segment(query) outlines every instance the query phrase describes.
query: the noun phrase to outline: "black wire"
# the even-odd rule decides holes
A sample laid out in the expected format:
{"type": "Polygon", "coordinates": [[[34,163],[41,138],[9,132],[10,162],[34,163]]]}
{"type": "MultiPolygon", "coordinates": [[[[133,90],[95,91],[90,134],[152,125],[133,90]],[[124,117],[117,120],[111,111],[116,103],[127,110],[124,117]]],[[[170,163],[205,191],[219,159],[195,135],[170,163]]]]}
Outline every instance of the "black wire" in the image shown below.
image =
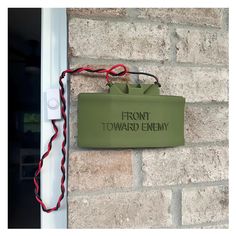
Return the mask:
{"type": "Polygon", "coordinates": [[[156,84],[160,87],[161,87],[161,83],[160,85],[158,78],[154,75],[149,73],[143,72],[133,72],[129,71],[126,73],[133,74],[137,74],[146,75],[152,77],[156,80],[155,84],[156,84]]]}
{"type": "MultiPolygon", "coordinates": [[[[155,79],[156,80],[155,83],[156,84],[160,87],[161,87],[161,83],[160,85],[159,80],[155,75],[149,73],[143,72],[136,72],[128,71],[125,73],[143,75],[149,76],[155,79]]],[[[99,69],[91,70],[93,69],[88,69],[84,71],[95,73],[101,71],[106,69],[99,69]]],[[[125,71],[120,71],[122,72],[116,73],[110,72],[109,74],[113,76],[119,76],[123,74],[124,72],[125,71]]],[[[71,72],[72,74],[81,69],[83,68],[78,68],[76,69],[71,72]]]]}

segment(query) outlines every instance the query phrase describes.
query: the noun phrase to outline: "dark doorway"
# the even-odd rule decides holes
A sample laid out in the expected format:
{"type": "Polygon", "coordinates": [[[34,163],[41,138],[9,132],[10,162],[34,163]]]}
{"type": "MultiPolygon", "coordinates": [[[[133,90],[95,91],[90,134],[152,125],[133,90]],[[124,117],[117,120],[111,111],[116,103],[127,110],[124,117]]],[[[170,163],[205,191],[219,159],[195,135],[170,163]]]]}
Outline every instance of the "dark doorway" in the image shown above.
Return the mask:
{"type": "Polygon", "coordinates": [[[34,198],[34,193],[33,176],[37,166],[37,163],[40,157],[40,68],[41,34],[41,9],[20,8],[14,9],[8,9],[8,228],[40,228],[40,209],[34,198]]]}

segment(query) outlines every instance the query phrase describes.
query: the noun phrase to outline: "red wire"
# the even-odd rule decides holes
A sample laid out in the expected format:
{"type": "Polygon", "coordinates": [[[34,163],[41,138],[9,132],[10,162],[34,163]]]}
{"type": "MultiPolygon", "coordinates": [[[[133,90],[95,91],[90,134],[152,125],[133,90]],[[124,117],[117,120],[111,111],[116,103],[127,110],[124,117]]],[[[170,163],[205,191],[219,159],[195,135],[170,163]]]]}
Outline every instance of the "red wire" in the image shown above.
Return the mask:
{"type": "Polygon", "coordinates": [[[61,107],[61,111],[62,117],[64,121],[63,128],[63,134],[64,138],[62,143],[61,152],[62,150],[61,169],[62,174],[61,181],[61,193],[59,197],[58,198],[56,206],[52,208],[47,208],[45,204],[43,202],[40,196],[39,177],[43,164],[44,159],[47,158],[50,153],[52,146],[52,142],[57,138],[58,134],[58,128],[56,125],[56,120],[51,120],[52,125],[54,130],[54,133],[50,140],[48,144],[47,150],[43,155],[38,164],[38,167],[35,173],[34,179],[35,191],[35,197],[37,201],[41,206],[43,211],[47,212],[48,213],[55,211],[57,211],[60,207],[62,199],[64,198],[65,188],[64,184],[65,180],[65,168],[64,166],[66,158],[66,148],[65,150],[66,142],[67,125],[66,108],[66,101],[64,95],[64,86],[62,81],[66,74],[68,73],[72,74],[77,73],[84,71],[96,73],[105,73],[106,75],[106,80],[108,83],[110,82],[109,77],[109,75],[116,76],[116,75],[123,76],[127,74],[128,72],[127,67],[122,64],[117,64],[108,69],[100,69],[96,70],[89,67],[85,67],[74,70],[68,69],[62,72],[60,78],[59,77],[60,93],[60,97],[62,106],[61,107]],[[114,70],[120,67],[123,68],[123,71],[117,74],[114,70]]]}

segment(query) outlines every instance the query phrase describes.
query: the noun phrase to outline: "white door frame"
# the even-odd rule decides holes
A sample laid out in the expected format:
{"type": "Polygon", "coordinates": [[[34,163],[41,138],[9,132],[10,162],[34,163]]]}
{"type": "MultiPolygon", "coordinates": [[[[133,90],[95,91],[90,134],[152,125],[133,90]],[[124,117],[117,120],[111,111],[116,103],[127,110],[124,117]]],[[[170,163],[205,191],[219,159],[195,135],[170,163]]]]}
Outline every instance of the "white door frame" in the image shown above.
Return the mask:
{"type": "MultiPolygon", "coordinates": [[[[64,71],[67,67],[67,24],[66,9],[64,8],[56,9],[58,8],[42,8],[41,21],[42,22],[41,27],[41,156],[47,149],[47,145],[53,132],[53,129],[51,123],[47,118],[47,112],[45,100],[45,92],[50,88],[59,88],[59,77],[62,71],[64,71]]],[[[58,121],[57,124],[59,128],[59,135],[52,145],[52,149],[50,155],[45,159],[40,176],[41,197],[47,207],[54,207],[60,194],[60,184],[61,176],[60,163],[62,156],[61,150],[62,134],[62,121],[58,121]]],[[[65,192],[65,196],[61,203],[61,206],[58,211],[47,213],[41,210],[41,228],[67,228],[67,192],[65,192]]],[[[65,96],[67,103],[67,118],[68,116],[68,105],[66,76],[64,79],[65,92],[65,96]]],[[[67,176],[66,174],[65,188],[67,191],[67,176]]],[[[67,173],[67,161],[65,165],[67,173]]],[[[68,150],[67,146],[65,150],[68,150]]],[[[68,138],[68,131],[67,136],[68,138]]]]}

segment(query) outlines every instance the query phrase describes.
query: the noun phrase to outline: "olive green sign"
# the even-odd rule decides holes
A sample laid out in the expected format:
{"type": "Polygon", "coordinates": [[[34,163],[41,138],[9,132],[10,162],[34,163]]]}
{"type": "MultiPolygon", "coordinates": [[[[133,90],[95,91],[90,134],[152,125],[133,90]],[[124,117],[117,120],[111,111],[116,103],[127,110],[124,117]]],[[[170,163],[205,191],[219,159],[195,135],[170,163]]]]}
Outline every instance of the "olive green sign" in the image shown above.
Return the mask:
{"type": "Polygon", "coordinates": [[[78,146],[86,148],[133,148],[156,147],[168,147],[182,145],[184,144],[184,112],[185,98],[177,96],[163,96],[159,94],[159,87],[154,84],[140,84],[136,85],[124,84],[111,84],[108,94],[100,93],[81,93],[78,97],[78,146]]]}

